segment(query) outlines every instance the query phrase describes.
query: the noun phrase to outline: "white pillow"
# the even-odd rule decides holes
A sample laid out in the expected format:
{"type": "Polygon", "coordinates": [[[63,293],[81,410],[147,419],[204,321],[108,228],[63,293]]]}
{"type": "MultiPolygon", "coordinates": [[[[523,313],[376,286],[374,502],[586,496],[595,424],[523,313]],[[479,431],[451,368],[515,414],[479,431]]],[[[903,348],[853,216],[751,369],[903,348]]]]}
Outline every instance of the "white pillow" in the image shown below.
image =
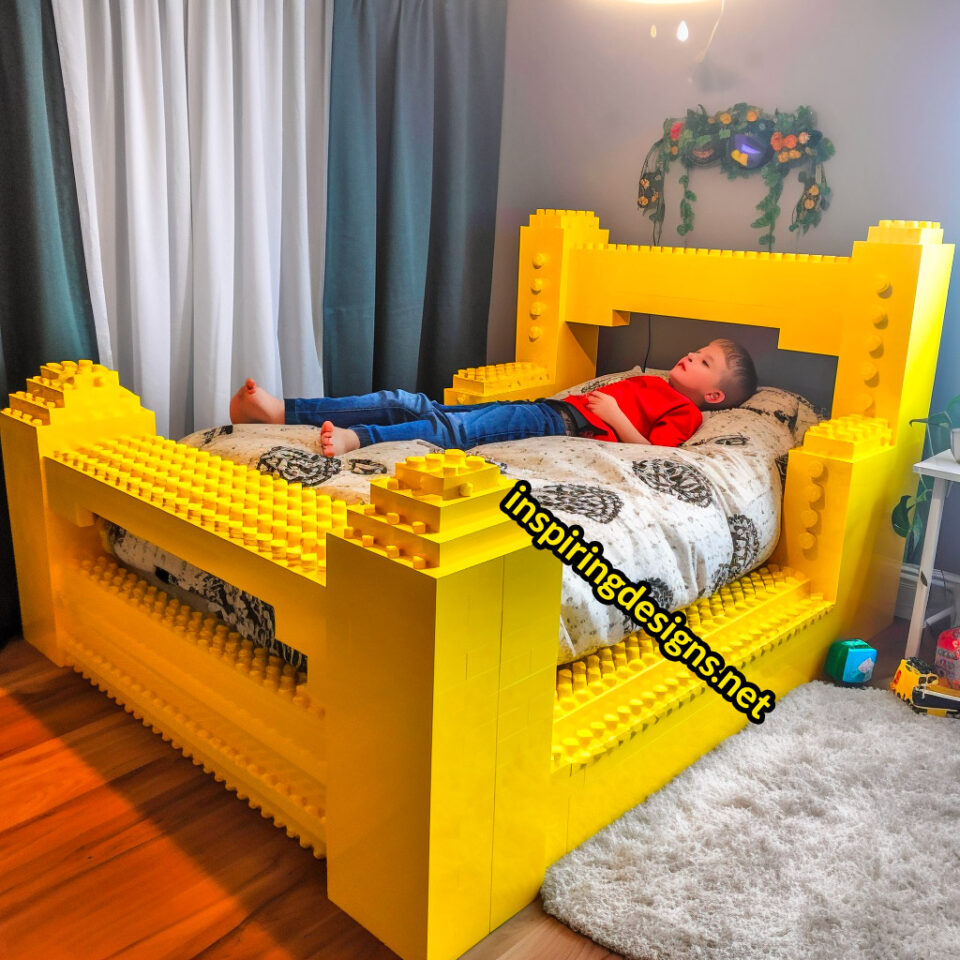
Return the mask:
{"type": "MultiPolygon", "coordinates": [[[[821,411],[802,395],[776,387],[762,386],[751,397],[736,409],[745,410],[768,417],[772,421],[782,424],[791,434],[795,445],[801,444],[806,429],[829,415],[826,411],[821,411]]],[[[723,410],[702,410],[704,423],[727,412],[723,410]]]]}

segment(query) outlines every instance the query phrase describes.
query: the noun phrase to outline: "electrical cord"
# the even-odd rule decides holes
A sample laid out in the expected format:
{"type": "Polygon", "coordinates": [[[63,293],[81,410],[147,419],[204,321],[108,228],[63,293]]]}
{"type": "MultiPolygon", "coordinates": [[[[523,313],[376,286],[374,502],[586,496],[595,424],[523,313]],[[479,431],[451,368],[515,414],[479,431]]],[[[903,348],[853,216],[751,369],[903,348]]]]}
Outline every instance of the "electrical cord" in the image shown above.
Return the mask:
{"type": "Polygon", "coordinates": [[[651,314],[647,313],[647,350],[641,365],[642,373],[645,373],[647,363],[651,349],[652,341],[652,319],[651,314]]]}

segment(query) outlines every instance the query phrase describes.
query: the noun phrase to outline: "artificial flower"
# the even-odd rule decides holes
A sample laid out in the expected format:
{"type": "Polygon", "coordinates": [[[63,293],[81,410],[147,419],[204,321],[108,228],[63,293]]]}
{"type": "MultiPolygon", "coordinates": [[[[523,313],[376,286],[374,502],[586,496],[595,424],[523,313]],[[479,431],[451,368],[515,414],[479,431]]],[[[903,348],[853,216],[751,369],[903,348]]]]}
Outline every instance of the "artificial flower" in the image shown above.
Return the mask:
{"type": "Polygon", "coordinates": [[[746,115],[747,122],[753,122],[757,120],[758,116],[757,112],[754,110],[749,110],[746,115]]]}
{"type": "Polygon", "coordinates": [[[727,125],[731,123],[732,118],[729,113],[724,113],[719,116],[720,123],[727,125]]]}
{"type": "Polygon", "coordinates": [[[649,187],[649,180],[645,178],[640,179],[640,184],[641,188],[646,189],[649,187]]]}
{"type": "Polygon", "coordinates": [[[817,196],[820,192],[818,187],[816,184],[812,184],[808,187],[807,192],[812,196],[817,196]]]}
{"type": "Polygon", "coordinates": [[[809,142],[810,137],[808,132],[804,131],[798,135],[798,142],[801,144],[805,144],[809,142]]]}
{"type": "Polygon", "coordinates": [[[803,205],[807,210],[813,209],[817,202],[812,198],[809,197],[803,201],[803,205]]]}
{"type": "Polygon", "coordinates": [[[783,135],[778,131],[772,134],[770,141],[771,147],[776,151],[782,150],[783,142],[783,135]]]}
{"type": "Polygon", "coordinates": [[[641,195],[638,199],[638,205],[642,207],[648,205],[649,201],[646,196],[641,195]]]}
{"type": "Polygon", "coordinates": [[[671,154],[676,155],[678,154],[678,147],[675,145],[671,147],[671,154]]]}
{"type": "Polygon", "coordinates": [[[671,127],[670,132],[670,140],[676,141],[679,137],[684,125],[682,121],[675,121],[671,127]]]}
{"type": "Polygon", "coordinates": [[[790,151],[782,150],[777,154],[778,161],[781,163],[787,162],[790,159],[789,152],[790,151]]]}
{"type": "Polygon", "coordinates": [[[789,155],[790,159],[799,159],[802,155],[801,151],[794,149],[789,149],[789,155]]]}

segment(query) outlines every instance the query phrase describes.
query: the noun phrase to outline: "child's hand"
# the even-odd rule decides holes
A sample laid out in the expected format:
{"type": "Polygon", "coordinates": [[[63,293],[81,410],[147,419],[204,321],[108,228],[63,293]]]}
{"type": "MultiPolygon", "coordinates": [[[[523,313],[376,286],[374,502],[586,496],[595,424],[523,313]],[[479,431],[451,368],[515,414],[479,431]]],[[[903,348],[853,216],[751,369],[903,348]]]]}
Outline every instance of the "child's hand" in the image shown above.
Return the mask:
{"type": "Polygon", "coordinates": [[[623,415],[616,400],[612,395],[598,391],[594,391],[586,395],[586,406],[588,410],[609,425],[623,415]]]}

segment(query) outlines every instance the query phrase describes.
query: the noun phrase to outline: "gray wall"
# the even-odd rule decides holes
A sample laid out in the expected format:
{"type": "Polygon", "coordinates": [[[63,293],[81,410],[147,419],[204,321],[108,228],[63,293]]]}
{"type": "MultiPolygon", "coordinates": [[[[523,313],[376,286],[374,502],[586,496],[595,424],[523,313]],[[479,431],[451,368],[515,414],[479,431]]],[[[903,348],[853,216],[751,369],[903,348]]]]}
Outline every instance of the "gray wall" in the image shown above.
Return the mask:
{"type": "MultiPolygon", "coordinates": [[[[661,132],[663,120],[702,103],[710,113],[744,100],[771,112],[809,104],[838,152],[824,167],[834,196],[820,226],[802,236],[788,232],[790,212],[801,188],[792,176],[785,182],[774,250],[849,256],[854,240],[865,239],[867,227],[884,218],[941,220],[949,243],[960,241],[960,192],[953,172],[960,156],[960,3],[955,0],[804,0],[729,0],[710,51],[701,66],[695,63],[719,10],[719,1],[666,7],[618,0],[511,0],[508,13],[507,50],[496,242],[488,344],[488,362],[513,359],[518,231],[537,207],[594,210],[615,243],[650,243],[650,223],[635,208],[636,186],[644,156],[661,132]],[[680,17],[687,19],[691,36],[685,45],[674,38],[680,17]],[[649,37],[655,20],[659,37],[649,37]]],[[[716,169],[694,170],[690,186],[697,193],[695,230],[685,239],[692,246],[759,250],[754,207],[767,191],[760,177],[730,181],[716,169]]],[[[829,359],[776,351],[770,331],[740,328],[765,381],[803,389],[814,401],[829,406],[835,363],[829,359]]],[[[960,263],[951,286],[932,407],[940,410],[960,387],[960,263]]],[[[601,331],[600,362],[602,369],[622,369],[638,362],[646,348],[646,319],[636,318],[628,329],[601,331]]],[[[651,365],[668,366],[676,355],[703,339],[689,321],[655,320],[651,365]]],[[[946,504],[938,563],[947,570],[960,571],[960,495],[946,504]]],[[[679,191],[676,168],[668,175],[663,245],[684,245],[677,233],[679,191]]]]}

